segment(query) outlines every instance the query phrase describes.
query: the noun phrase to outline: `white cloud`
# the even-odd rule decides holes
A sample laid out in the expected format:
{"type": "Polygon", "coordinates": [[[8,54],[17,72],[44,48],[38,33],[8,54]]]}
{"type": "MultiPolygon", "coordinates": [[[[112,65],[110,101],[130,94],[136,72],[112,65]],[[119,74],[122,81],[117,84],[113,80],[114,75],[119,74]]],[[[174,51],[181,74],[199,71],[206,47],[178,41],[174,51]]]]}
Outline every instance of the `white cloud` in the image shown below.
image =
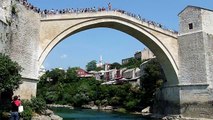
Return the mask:
{"type": "Polygon", "coordinates": [[[61,59],[65,59],[69,56],[66,54],[64,54],[60,56],[61,59]]]}

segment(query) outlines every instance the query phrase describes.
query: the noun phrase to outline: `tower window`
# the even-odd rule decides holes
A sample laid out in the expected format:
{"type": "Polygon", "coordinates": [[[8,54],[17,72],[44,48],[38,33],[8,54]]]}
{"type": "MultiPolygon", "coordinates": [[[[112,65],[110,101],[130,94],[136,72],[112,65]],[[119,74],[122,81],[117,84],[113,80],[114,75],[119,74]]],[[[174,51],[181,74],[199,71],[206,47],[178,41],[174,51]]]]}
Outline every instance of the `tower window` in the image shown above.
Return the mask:
{"type": "Polygon", "coordinates": [[[193,29],[193,23],[189,23],[189,25],[188,23],[189,29],[193,29]]]}

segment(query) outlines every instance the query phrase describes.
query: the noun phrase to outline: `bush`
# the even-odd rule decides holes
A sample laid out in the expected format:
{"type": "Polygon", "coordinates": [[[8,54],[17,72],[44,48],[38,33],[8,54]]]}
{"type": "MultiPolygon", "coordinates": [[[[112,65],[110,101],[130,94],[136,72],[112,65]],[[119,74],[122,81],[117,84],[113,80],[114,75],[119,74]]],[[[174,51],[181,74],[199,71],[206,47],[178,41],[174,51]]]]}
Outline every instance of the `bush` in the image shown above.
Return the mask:
{"type": "Polygon", "coordinates": [[[96,100],[95,103],[95,105],[99,105],[97,106],[101,105],[101,101],[100,100],[96,100]]]}
{"type": "Polygon", "coordinates": [[[128,101],[125,105],[126,109],[128,110],[132,110],[136,107],[138,103],[137,100],[131,100],[133,101],[128,101]]]}
{"type": "Polygon", "coordinates": [[[31,120],[33,111],[31,107],[27,106],[25,108],[24,106],[24,110],[21,114],[21,117],[25,120],[31,120]]]}
{"type": "Polygon", "coordinates": [[[21,73],[22,68],[18,63],[11,60],[7,55],[0,53],[0,77],[1,75],[0,80],[0,93],[3,92],[7,91],[16,90],[22,82],[21,80],[21,76],[20,71],[21,73]]]}
{"type": "Polygon", "coordinates": [[[24,108],[24,110],[21,114],[21,115],[24,120],[31,120],[32,116],[33,111],[34,112],[39,113],[43,113],[44,111],[45,109],[46,111],[47,106],[46,108],[46,104],[44,100],[40,98],[32,97],[31,101],[27,100],[22,100],[22,104],[24,108]]]}
{"type": "Polygon", "coordinates": [[[21,114],[21,117],[25,120],[30,120],[32,116],[32,111],[33,111],[31,107],[32,104],[31,101],[27,100],[22,100],[22,104],[24,108],[24,110],[21,114]]]}
{"type": "Polygon", "coordinates": [[[8,112],[4,112],[0,111],[1,115],[0,116],[0,120],[8,120],[10,117],[10,113],[8,112]]]}
{"type": "Polygon", "coordinates": [[[119,108],[115,110],[116,112],[125,113],[127,112],[125,108],[119,108]]]}
{"type": "Polygon", "coordinates": [[[120,102],[121,98],[116,96],[114,97],[112,97],[109,102],[109,104],[115,106],[120,104],[120,102]]]}
{"type": "Polygon", "coordinates": [[[47,106],[45,101],[41,98],[39,98],[33,97],[31,100],[32,110],[37,113],[42,113],[46,110],[47,106]]]}

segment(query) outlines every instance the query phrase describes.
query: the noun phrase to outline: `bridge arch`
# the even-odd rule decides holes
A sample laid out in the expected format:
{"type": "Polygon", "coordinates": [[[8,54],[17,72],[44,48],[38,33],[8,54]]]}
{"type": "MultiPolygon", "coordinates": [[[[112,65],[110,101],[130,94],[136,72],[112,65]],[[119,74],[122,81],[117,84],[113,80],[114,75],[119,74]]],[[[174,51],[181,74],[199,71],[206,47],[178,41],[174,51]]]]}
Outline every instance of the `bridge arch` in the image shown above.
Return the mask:
{"type": "MultiPolygon", "coordinates": [[[[179,83],[178,80],[178,63],[177,56],[176,56],[171,52],[176,52],[177,55],[177,51],[170,50],[172,46],[167,45],[162,42],[162,38],[168,40],[168,38],[173,38],[166,42],[170,42],[178,44],[177,43],[177,38],[174,36],[168,35],[158,31],[149,28],[149,27],[139,24],[141,23],[136,22],[133,20],[125,17],[113,16],[109,15],[109,16],[96,17],[87,19],[84,20],[79,22],[75,22],[72,24],[68,26],[63,29],[59,30],[58,34],[51,36],[52,38],[47,40],[48,36],[46,39],[41,38],[41,42],[42,41],[48,40],[42,49],[38,59],[39,63],[39,67],[43,62],[44,60],[52,49],[60,42],[66,38],[76,33],[86,30],[101,27],[110,28],[118,30],[123,32],[135,38],[148,47],[156,56],[162,66],[166,76],[167,80],[168,80],[166,84],[171,85],[175,85],[179,83]]],[[[45,20],[41,20],[41,28],[43,23],[45,29],[49,27],[45,26],[51,23],[55,24],[53,23],[56,21],[64,21],[64,23],[60,22],[65,25],[66,27],[68,19],[43,19],[45,20]]],[[[47,31],[51,31],[50,28],[49,30],[45,30],[47,31]]]]}

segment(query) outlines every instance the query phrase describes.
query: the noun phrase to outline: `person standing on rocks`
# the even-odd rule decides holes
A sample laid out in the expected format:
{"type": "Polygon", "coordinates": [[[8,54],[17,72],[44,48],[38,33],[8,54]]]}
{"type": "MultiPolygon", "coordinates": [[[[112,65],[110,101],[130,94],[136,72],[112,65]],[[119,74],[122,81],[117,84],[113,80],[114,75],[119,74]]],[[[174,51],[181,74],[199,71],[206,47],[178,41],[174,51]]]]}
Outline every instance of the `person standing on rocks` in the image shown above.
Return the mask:
{"type": "Polygon", "coordinates": [[[21,104],[21,102],[18,98],[18,96],[15,96],[13,97],[12,106],[11,119],[9,120],[19,120],[19,117],[18,108],[21,104]]]}

